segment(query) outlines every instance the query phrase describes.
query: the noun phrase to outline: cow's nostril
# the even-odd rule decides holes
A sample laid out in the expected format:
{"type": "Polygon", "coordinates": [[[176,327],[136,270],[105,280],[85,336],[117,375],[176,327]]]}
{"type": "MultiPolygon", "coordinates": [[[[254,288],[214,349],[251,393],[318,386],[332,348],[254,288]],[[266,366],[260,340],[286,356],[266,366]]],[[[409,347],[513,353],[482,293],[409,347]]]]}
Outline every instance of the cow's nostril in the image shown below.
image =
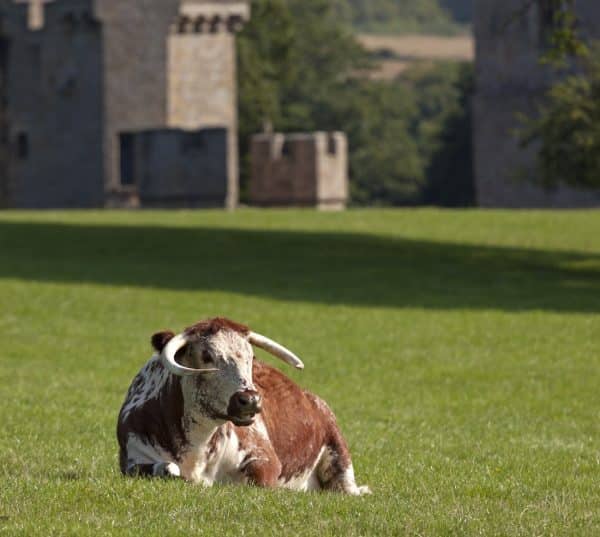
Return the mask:
{"type": "Polygon", "coordinates": [[[250,405],[252,402],[252,396],[249,395],[245,393],[243,393],[238,395],[238,403],[241,407],[245,407],[250,405]]]}

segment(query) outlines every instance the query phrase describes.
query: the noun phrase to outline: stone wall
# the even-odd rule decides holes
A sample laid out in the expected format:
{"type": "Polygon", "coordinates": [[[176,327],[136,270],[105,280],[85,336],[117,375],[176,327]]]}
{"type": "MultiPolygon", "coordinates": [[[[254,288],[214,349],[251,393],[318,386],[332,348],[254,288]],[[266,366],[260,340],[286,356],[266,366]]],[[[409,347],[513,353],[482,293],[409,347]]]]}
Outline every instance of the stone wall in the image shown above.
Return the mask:
{"type": "MultiPolygon", "coordinates": [[[[534,185],[536,152],[535,147],[521,148],[515,131],[519,126],[518,113],[529,115],[535,113],[537,104],[555,78],[555,72],[539,63],[540,56],[548,45],[551,31],[537,2],[522,13],[523,0],[477,0],[475,7],[476,69],[476,94],[474,100],[474,133],[473,144],[477,200],[480,207],[586,207],[600,205],[600,198],[596,192],[578,190],[565,187],[549,191],[534,185]]],[[[577,2],[583,35],[589,38],[600,37],[600,4],[592,0],[577,2]]]]}
{"type": "Polygon", "coordinates": [[[330,133],[318,132],[307,134],[263,134],[254,136],[251,143],[251,174],[249,192],[251,203],[260,206],[310,206],[322,208],[341,209],[345,207],[348,197],[348,161],[346,136],[341,132],[330,133]]]}
{"type": "Polygon", "coordinates": [[[125,184],[136,184],[141,205],[145,207],[224,207],[228,193],[227,146],[227,128],[213,128],[194,131],[175,129],[163,129],[121,134],[122,162],[126,163],[122,172],[125,184]]]}

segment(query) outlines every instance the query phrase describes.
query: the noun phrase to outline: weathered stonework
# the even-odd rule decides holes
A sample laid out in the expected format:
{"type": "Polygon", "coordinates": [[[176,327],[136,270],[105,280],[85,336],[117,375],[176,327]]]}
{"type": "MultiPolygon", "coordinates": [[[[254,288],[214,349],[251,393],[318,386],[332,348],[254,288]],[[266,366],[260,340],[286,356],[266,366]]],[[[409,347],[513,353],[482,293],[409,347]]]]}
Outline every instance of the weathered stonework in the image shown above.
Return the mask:
{"type": "MultiPolygon", "coordinates": [[[[476,94],[474,100],[474,138],[473,142],[477,199],[479,205],[485,207],[588,207],[600,205],[600,195],[596,192],[563,187],[549,191],[537,186],[526,179],[534,177],[536,152],[534,147],[520,148],[515,131],[519,125],[517,113],[529,115],[535,113],[537,104],[553,81],[553,70],[540,64],[539,59],[548,43],[550,32],[548,14],[540,8],[541,2],[535,2],[523,13],[523,0],[478,0],[475,5],[476,71],[476,94]]],[[[582,34],[588,38],[600,38],[600,4],[594,0],[581,0],[577,4],[582,34]]]]}
{"type": "Polygon", "coordinates": [[[225,176],[226,197],[223,205],[234,208],[238,200],[236,83],[234,34],[249,17],[249,5],[246,1],[160,0],[54,0],[0,0],[0,51],[7,50],[7,62],[0,61],[0,90],[6,104],[6,122],[0,112],[0,125],[7,140],[8,157],[4,163],[0,153],[0,204],[21,207],[139,206],[138,185],[121,184],[121,133],[157,131],[153,144],[161,154],[160,142],[168,140],[161,134],[166,129],[196,130],[208,127],[223,127],[227,132],[226,163],[219,177],[225,176]]]}
{"type": "Polygon", "coordinates": [[[306,134],[261,134],[253,137],[251,145],[251,174],[249,193],[251,203],[260,206],[298,206],[317,207],[323,209],[344,209],[348,199],[348,150],[346,136],[340,132],[327,133],[323,132],[306,134]]]}

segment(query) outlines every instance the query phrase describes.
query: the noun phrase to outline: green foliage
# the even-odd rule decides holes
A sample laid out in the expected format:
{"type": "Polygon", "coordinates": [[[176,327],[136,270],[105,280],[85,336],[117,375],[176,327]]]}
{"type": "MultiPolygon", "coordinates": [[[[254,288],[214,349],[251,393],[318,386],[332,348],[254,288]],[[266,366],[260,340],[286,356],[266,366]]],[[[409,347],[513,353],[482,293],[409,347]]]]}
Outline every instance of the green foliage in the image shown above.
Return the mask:
{"type": "Polygon", "coordinates": [[[600,213],[559,211],[530,212],[409,210],[365,210],[331,214],[308,211],[216,211],[0,212],[0,331],[3,337],[0,364],[0,534],[10,536],[319,536],[526,536],[535,535],[596,536],[600,527],[598,387],[600,383],[600,213]],[[158,329],[178,329],[211,315],[227,315],[284,342],[304,359],[306,370],[298,373],[264,354],[259,355],[331,404],[350,447],[358,480],[371,486],[375,494],[364,498],[229,486],[202,488],[179,481],[123,478],[119,473],[115,429],[117,414],[131,379],[151,354],[149,336],[158,329]]]}
{"type": "MultiPolygon", "coordinates": [[[[342,130],[349,136],[352,201],[357,204],[398,205],[420,203],[423,199],[423,190],[428,183],[428,170],[432,157],[440,152],[440,141],[450,118],[460,114],[459,108],[466,86],[461,81],[468,69],[450,64],[425,64],[410,71],[405,78],[395,81],[374,81],[364,76],[370,65],[368,56],[338,17],[335,5],[325,0],[258,0],[254,6],[253,20],[239,38],[240,78],[240,146],[242,158],[242,193],[248,177],[248,140],[267,124],[280,131],[342,130]]],[[[470,151],[451,150],[447,158],[468,163],[470,151]]],[[[464,120],[460,125],[464,132],[445,133],[450,142],[457,136],[462,139],[470,131],[464,120]]],[[[470,173],[466,175],[459,180],[470,181],[470,173]]]]}
{"type": "Polygon", "coordinates": [[[468,63],[446,63],[431,71],[428,76],[418,80],[417,92],[423,108],[429,109],[428,114],[424,109],[419,116],[425,119],[421,128],[422,138],[420,145],[424,148],[427,180],[422,195],[422,202],[428,205],[459,207],[471,206],[475,204],[475,196],[472,153],[472,126],[471,99],[474,89],[474,75],[473,66],[468,63]]]}
{"type": "Polygon", "coordinates": [[[472,22],[474,9],[474,0],[439,0],[442,7],[452,14],[453,19],[458,22],[464,24],[468,24],[472,22]]]}
{"type": "Polygon", "coordinates": [[[539,10],[546,11],[550,19],[549,38],[548,46],[542,58],[542,62],[552,64],[556,67],[568,67],[568,63],[572,57],[585,57],[589,52],[587,45],[580,37],[578,30],[578,21],[576,13],[576,0],[537,0],[539,10]]]}
{"type": "Polygon", "coordinates": [[[522,144],[526,146],[534,142],[539,145],[538,160],[538,181],[546,187],[555,187],[560,184],[586,188],[600,188],[600,56],[595,52],[582,60],[580,72],[568,75],[550,88],[536,118],[525,120],[521,135],[522,144]]]}

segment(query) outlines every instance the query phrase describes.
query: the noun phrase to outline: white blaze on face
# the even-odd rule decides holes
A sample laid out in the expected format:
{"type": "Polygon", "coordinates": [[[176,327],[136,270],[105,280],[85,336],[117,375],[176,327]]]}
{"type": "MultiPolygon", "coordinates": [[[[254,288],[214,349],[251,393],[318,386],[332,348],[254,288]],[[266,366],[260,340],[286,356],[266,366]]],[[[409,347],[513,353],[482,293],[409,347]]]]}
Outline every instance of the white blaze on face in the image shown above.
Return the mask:
{"type": "Polygon", "coordinates": [[[254,389],[252,378],[252,368],[253,352],[252,347],[245,337],[232,330],[221,330],[214,335],[200,339],[192,345],[189,360],[191,367],[200,368],[217,368],[217,372],[205,374],[197,377],[193,375],[182,378],[182,385],[185,404],[188,409],[191,404],[201,413],[209,417],[213,415],[226,416],[231,396],[240,391],[254,389]]]}

